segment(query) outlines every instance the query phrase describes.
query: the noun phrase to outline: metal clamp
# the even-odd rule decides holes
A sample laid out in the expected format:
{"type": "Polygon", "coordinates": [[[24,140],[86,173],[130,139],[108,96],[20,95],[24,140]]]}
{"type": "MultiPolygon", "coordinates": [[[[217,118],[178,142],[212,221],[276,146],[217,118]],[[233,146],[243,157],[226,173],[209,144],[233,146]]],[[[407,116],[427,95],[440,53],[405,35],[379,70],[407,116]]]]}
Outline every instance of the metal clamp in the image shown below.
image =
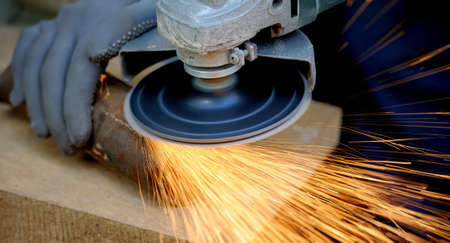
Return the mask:
{"type": "Polygon", "coordinates": [[[252,61],[256,59],[257,57],[257,47],[254,43],[247,41],[244,45],[245,49],[240,49],[237,47],[233,48],[232,52],[230,53],[229,60],[231,64],[242,66],[245,65],[245,60],[252,61]]]}

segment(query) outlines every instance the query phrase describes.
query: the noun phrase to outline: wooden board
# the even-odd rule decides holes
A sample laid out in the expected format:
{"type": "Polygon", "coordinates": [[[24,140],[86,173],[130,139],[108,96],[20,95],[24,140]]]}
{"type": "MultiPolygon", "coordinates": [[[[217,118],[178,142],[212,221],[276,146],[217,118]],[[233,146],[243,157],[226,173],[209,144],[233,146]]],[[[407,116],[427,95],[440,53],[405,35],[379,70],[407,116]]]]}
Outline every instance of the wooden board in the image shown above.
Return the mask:
{"type": "Polygon", "coordinates": [[[0,191],[0,242],[107,242],[177,242],[173,239],[155,232],[141,229],[102,218],[96,216],[43,202],[19,196],[8,192],[0,191]]]}
{"type": "MultiPolygon", "coordinates": [[[[161,209],[157,207],[147,207],[145,213],[140,199],[138,189],[135,183],[117,171],[107,169],[96,163],[87,161],[79,157],[66,157],[56,147],[52,139],[43,140],[35,137],[27,121],[21,116],[14,113],[9,106],[2,104],[0,108],[0,133],[2,137],[0,141],[0,190],[63,207],[72,209],[140,228],[171,235],[173,234],[168,219],[161,209]]],[[[283,133],[291,136],[297,134],[298,142],[305,144],[318,144],[330,146],[336,146],[339,136],[340,110],[332,106],[316,102],[315,101],[305,115],[305,121],[301,120],[283,133]]],[[[182,235],[181,228],[178,235],[182,235]]]]}
{"type": "Polygon", "coordinates": [[[25,197],[50,203],[59,206],[69,208],[137,227],[167,234],[173,234],[169,224],[162,210],[156,207],[148,207],[144,214],[136,183],[117,171],[109,170],[97,163],[87,161],[77,156],[69,157],[62,154],[57,148],[52,139],[43,140],[35,137],[27,121],[20,116],[14,114],[9,106],[1,104],[0,109],[0,133],[2,137],[0,144],[0,190],[20,195],[25,197]]]}

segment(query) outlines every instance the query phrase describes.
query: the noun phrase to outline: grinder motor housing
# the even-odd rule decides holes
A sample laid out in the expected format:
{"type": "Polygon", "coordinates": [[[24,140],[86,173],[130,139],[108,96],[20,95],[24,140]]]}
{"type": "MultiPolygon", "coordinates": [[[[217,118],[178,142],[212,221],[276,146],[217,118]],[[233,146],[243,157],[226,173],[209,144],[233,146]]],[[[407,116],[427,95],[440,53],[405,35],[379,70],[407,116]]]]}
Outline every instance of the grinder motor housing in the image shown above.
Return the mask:
{"type": "Polygon", "coordinates": [[[124,46],[120,53],[124,80],[129,82],[134,87],[130,92],[124,105],[125,115],[131,126],[142,135],[160,140],[190,145],[213,146],[248,143],[268,137],[286,128],[293,123],[306,111],[311,99],[311,92],[315,83],[315,73],[314,50],[312,44],[299,28],[314,21],[319,13],[345,0],[159,0],[157,4],[157,29],[152,30],[124,46]],[[136,66],[141,66],[145,59],[142,54],[155,52],[168,53],[175,52],[182,65],[172,64],[178,60],[173,58],[161,61],[136,73],[136,66]],[[281,72],[289,76],[279,78],[270,71],[271,64],[264,59],[270,59],[281,72]],[[240,69],[249,62],[255,63],[252,67],[240,69]],[[264,38],[259,38],[259,33],[265,33],[264,38]],[[278,60],[282,60],[283,64],[275,64],[278,60]],[[297,65],[289,65],[286,60],[297,65]]]}

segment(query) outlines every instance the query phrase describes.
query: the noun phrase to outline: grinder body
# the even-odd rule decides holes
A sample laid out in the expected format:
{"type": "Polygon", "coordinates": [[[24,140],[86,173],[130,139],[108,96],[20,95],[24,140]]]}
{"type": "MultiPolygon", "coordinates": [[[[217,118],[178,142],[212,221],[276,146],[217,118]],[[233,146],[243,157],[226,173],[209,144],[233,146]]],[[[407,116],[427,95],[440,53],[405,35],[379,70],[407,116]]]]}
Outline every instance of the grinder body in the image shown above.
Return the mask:
{"type": "Polygon", "coordinates": [[[244,45],[241,51],[235,48],[254,37],[262,30],[269,30],[272,38],[280,37],[290,33],[314,21],[319,13],[343,1],[344,0],[199,0],[160,0],[157,6],[157,20],[159,33],[175,47],[178,56],[191,70],[197,67],[212,68],[227,65],[243,65],[246,59],[250,61],[256,59],[256,47],[251,45],[244,45]]]}
{"type": "Polygon", "coordinates": [[[298,28],[314,21],[319,13],[343,1],[344,0],[159,0],[157,7],[157,18],[158,28],[129,43],[121,50],[122,64],[125,79],[135,86],[129,94],[124,105],[127,120],[133,128],[141,134],[155,139],[188,145],[203,146],[219,146],[253,142],[270,136],[286,128],[293,123],[304,113],[310,102],[315,80],[314,50],[310,41],[298,28]],[[143,70],[138,75],[128,74],[128,67],[133,66],[132,58],[126,58],[138,53],[172,52],[176,53],[176,57],[161,61],[143,70]]]}

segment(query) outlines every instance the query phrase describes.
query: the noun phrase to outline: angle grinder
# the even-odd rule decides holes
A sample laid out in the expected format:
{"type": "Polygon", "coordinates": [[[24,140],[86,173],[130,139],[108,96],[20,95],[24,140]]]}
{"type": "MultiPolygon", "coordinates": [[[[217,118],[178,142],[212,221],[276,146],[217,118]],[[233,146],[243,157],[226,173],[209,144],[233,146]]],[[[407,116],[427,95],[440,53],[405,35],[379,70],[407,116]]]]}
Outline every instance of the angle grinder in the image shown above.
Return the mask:
{"type": "Polygon", "coordinates": [[[159,0],[157,7],[157,20],[158,28],[147,33],[123,47],[120,53],[124,76],[133,86],[124,103],[125,117],[132,128],[142,135],[155,139],[179,144],[201,146],[219,146],[254,142],[276,134],[294,123],[308,109],[315,80],[315,67],[313,46],[307,37],[298,29],[314,20],[319,13],[343,1],[337,0],[159,0]],[[155,53],[176,53],[176,56],[156,62],[134,75],[126,68],[131,66],[130,53],[155,53]]]}

